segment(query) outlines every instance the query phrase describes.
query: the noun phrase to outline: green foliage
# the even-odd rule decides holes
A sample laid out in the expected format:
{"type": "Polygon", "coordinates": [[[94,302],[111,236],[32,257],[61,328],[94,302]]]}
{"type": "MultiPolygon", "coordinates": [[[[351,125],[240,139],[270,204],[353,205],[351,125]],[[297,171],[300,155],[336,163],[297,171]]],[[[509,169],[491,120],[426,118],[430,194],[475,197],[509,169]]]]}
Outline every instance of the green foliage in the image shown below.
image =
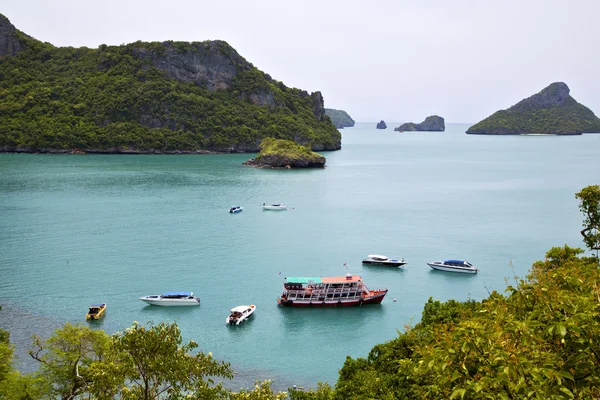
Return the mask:
{"type": "Polygon", "coordinates": [[[183,345],[180,331],[175,323],[163,323],[146,327],[136,323],[124,332],[114,336],[115,348],[120,354],[120,362],[123,368],[125,381],[130,383],[128,387],[123,388],[120,394],[121,399],[149,399],[172,398],[183,393],[194,393],[188,398],[204,399],[217,398],[224,391],[221,384],[213,385],[213,377],[223,377],[232,378],[233,374],[228,364],[213,359],[210,353],[206,354],[199,352],[195,354],[190,353],[199,346],[193,340],[183,345]]]}
{"type": "Polygon", "coordinates": [[[317,148],[339,149],[341,136],[328,119],[317,120],[311,98],[306,92],[291,88],[273,80],[244,60],[225,42],[186,43],[182,42],[149,43],[139,42],[121,46],[101,46],[97,49],[62,47],[58,48],[21,35],[26,49],[16,55],[0,59],[0,149],[34,151],[70,151],[74,149],[105,152],[164,152],[209,150],[216,151],[255,151],[260,140],[277,132],[276,137],[299,141],[317,148]],[[180,53],[200,53],[205,47],[226,57],[238,71],[230,87],[214,91],[201,84],[176,80],[154,66],[151,57],[165,57],[168,48],[180,53]],[[142,50],[150,53],[151,58],[137,55],[142,50]]]}
{"type": "Polygon", "coordinates": [[[596,284],[600,279],[600,273],[594,258],[578,257],[582,250],[566,247],[550,249],[545,261],[536,262],[526,280],[519,280],[516,287],[508,286],[506,297],[494,292],[484,301],[451,302],[441,303],[430,299],[424,309],[422,321],[392,341],[375,347],[366,360],[348,358],[341,371],[336,387],[334,399],[357,393],[354,398],[449,398],[489,399],[506,398],[537,398],[541,399],[596,398],[600,393],[600,344],[597,340],[600,334],[598,320],[600,289],[596,284]]]}
{"type": "Polygon", "coordinates": [[[98,370],[98,364],[103,364],[110,360],[110,338],[104,331],[96,330],[87,327],[66,323],[63,328],[56,331],[54,335],[44,343],[39,337],[34,337],[34,347],[29,354],[41,364],[38,377],[49,388],[52,395],[64,398],[74,398],[90,391],[94,392],[94,371],[98,370]]]}
{"type": "Polygon", "coordinates": [[[597,251],[600,250],[600,185],[591,185],[576,193],[576,197],[580,202],[579,208],[584,215],[583,228],[581,234],[588,249],[597,251]]]}
{"type": "Polygon", "coordinates": [[[301,159],[313,162],[318,162],[323,159],[323,156],[310,150],[308,147],[302,146],[292,141],[280,139],[266,138],[260,142],[260,152],[256,157],[257,162],[263,158],[272,157],[280,157],[290,161],[297,160],[301,160],[301,159]]]}

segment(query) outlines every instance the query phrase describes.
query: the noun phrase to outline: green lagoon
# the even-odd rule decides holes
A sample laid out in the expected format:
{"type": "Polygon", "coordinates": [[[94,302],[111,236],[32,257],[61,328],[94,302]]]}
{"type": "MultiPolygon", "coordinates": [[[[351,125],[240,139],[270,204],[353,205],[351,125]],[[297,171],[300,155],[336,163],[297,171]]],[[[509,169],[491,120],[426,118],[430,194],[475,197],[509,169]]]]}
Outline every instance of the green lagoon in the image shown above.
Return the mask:
{"type": "Polygon", "coordinates": [[[84,323],[89,303],[107,302],[107,316],[96,326],[110,333],[128,328],[134,321],[177,321],[186,340],[195,339],[203,350],[230,362],[238,374],[231,386],[248,386],[256,380],[273,379],[275,388],[284,389],[293,384],[313,388],[319,380],[334,383],[346,356],[364,357],[374,345],[394,338],[406,325],[418,321],[426,299],[484,299],[492,289],[501,291],[514,276],[525,276],[531,264],[553,246],[584,247],[579,234],[582,218],[574,194],[586,186],[600,183],[600,135],[564,136],[466,136],[467,124],[447,124],[445,132],[394,132],[392,122],[387,130],[376,130],[375,123],[361,124],[342,131],[342,151],[326,152],[327,168],[316,170],[261,170],[240,165],[253,155],[74,155],[0,154],[0,321],[0,328],[10,330],[23,372],[37,367],[27,356],[31,333],[45,337],[66,321],[84,323]],[[297,309],[277,306],[284,276],[329,276],[346,274],[344,263],[371,288],[388,287],[390,291],[381,305],[339,309],[297,309]],[[176,290],[191,290],[202,299],[200,307],[164,308],[145,305],[138,297],[176,290]],[[473,276],[432,271],[425,262],[450,258],[465,258],[480,268],[480,273],[473,276]],[[253,303],[258,307],[253,320],[234,328],[224,325],[230,307],[253,303]],[[405,258],[408,263],[403,269],[361,265],[361,259],[372,253],[405,258]],[[288,207],[286,212],[262,212],[262,203],[284,202],[288,207]],[[232,215],[227,212],[232,205],[242,205],[244,212],[232,215]]]}

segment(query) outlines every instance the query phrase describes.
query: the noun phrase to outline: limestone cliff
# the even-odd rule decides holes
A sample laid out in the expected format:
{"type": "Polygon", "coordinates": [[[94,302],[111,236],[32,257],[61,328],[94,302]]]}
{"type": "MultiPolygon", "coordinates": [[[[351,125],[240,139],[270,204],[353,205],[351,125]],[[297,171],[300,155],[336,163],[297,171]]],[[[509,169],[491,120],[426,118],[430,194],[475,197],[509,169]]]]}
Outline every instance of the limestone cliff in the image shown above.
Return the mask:
{"type": "Polygon", "coordinates": [[[353,127],[355,124],[355,122],[346,111],[333,109],[325,108],[325,112],[330,118],[332,122],[336,128],[341,129],[348,127],[353,127]]]}
{"type": "Polygon", "coordinates": [[[570,94],[570,90],[564,82],[555,82],[538,93],[523,100],[508,109],[499,111],[469,128],[466,133],[471,134],[513,135],[533,133],[538,134],[551,134],[568,135],[600,132],[600,120],[591,110],[577,102],[570,94]]]}
{"type": "Polygon", "coordinates": [[[6,55],[12,56],[18,53],[23,49],[23,45],[21,41],[18,36],[17,30],[4,15],[0,14],[0,58],[6,55]]]}
{"type": "Polygon", "coordinates": [[[445,123],[444,118],[435,115],[429,116],[420,124],[410,123],[405,123],[398,127],[394,128],[395,131],[445,131],[445,123]]]}

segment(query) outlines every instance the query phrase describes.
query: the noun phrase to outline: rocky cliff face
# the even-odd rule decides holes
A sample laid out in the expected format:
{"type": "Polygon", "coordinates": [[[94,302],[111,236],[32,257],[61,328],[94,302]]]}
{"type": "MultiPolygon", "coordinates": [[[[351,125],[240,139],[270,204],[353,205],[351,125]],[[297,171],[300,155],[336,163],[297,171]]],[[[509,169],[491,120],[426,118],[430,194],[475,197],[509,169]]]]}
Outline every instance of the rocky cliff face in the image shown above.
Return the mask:
{"type": "Polygon", "coordinates": [[[569,135],[585,133],[600,132],[600,119],[596,117],[592,111],[580,104],[571,96],[569,87],[564,82],[555,82],[538,93],[523,100],[508,109],[499,111],[469,128],[466,133],[475,134],[510,135],[531,133],[569,135]]]}
{"type": "MultiPolygon", "coordinates": [[[[241,71],[251,69],[252,65],[242,57],[230,46],[225,41],[212,41],[188,43],[174,42],[163,42],[159,52],[145,48],[134,48],[133,55],[149,61],[158,69],[166,72],[168,76],[183,82],[193,82],[212,91],[229,88],[235,76],[241,71]]],[[[256,98],[256,102],[268,102],[268,100],[256,98]]]]}
{"type": "Polygon", "coordinates": [[[355,121],[351,118],[347,112],[343,110],[340,110],[325,108],[325,112],[330,118],[335,127],[339,129],[342,129],[346,127],[352,127],[355,125],[355,121]]]}
{"type": "Polygon", "coordinates": [[[0,14],[0,58],[6,55],[12,56],[18,53],[23,49],[23,45],[16,35],[16,29],[4,15],[0,14]]]}
{"type": "Polygon", "coordinates": [[[406,123],[394,129],[396,131],[445,131],[445,123],[444,118],[435,115],[426,118],[423,122],[419,124],[411,123],[406,123]]]}
{"type": "Polygon", "coordinates": [[[376,128],[377,129],[386,129],[387,127],[387,126],[384,120],[381,120],[381,121],[377,123],[376,128]]]}

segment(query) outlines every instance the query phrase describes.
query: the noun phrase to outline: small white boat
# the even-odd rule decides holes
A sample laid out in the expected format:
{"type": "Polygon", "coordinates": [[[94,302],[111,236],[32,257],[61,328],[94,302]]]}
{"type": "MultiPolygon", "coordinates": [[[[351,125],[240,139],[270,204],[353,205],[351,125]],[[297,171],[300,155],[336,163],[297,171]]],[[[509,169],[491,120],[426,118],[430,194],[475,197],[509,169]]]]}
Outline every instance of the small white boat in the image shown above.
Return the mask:
{"type": "Polygon", "coordinates": [[[196,306],[200,304],[200,298],[193,296],[193,292],[168,292],[160,295],[151,295],[142,297],[139,299],[151,305],[162,306],[196,306]]]}
{"type": "Polygon", "coordinates": [[[363,264],[378,265],[394,267],[404,266],[406,263],[403,258],[397,259],[391,259],[385,256],[381,255],[368,255],[362,262],[363,264]]]}
{"type": "Polygon", "coordinates": [[[238,213],[243,211],[243,208],[239,206],[233,206],[229,209],[229,213],[238,213]]]}
{"type": "Polygon", "coordinates": [[[477,273],[479,269],[467,261],[461,260],[446,260],[444,261],[436,261],[427,263],[432,269],[441,271],[462,273],[475,274],[477,273]]]}
{"type": "Polygon", "coordinates": [[[226,324],[231,325],[238,325],[247,319],[252,316],[256,308],[256,305],[242,305],[232,308],[230,311],[230,315],[226,319],[226,324]]]}
{"type": "Polygon", "coordinates": [[[287,206],[281,203],[279,203],[268,205],[265,203],[263,203],[262,209],[265,210],[278,211],[287,210],[287,206]]]}

